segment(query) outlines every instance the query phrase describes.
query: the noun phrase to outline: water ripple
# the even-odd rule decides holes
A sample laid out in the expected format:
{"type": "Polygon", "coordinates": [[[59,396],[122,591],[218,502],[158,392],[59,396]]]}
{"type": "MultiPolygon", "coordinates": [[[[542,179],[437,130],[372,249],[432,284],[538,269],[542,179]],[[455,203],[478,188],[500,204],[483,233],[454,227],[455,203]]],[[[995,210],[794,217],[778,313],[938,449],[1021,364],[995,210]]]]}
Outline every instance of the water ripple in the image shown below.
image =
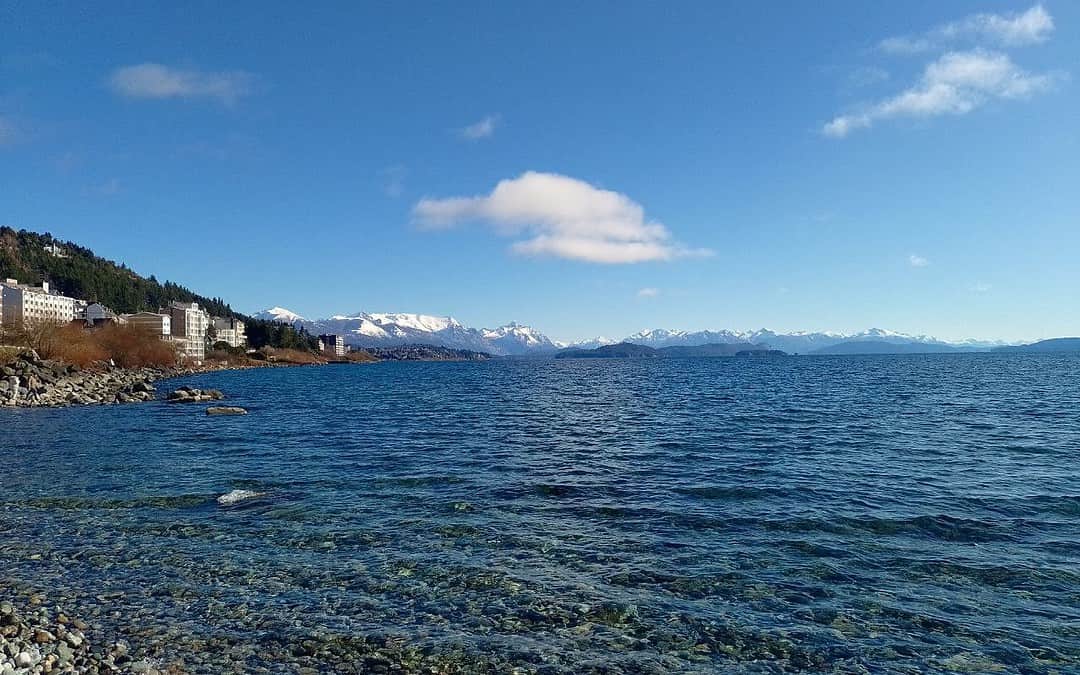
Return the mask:
{"type": "Polygon", "coordinates": [[[106,639],[125,638],[162,662],[190,672],[328,670],[340,671],[609,673],[743,671],[1080,673],[1080,390],[1080,356],[971,355],[682,361],[502,361],[474,364],[391,363],[361,368],[285,369],[212,374],[184,381],[222,389],[252,413],[244,418],[206,418],[198,408],[163,405],[0,412],[4,489],[0,496],[0,589],[11,594],[39,592],[84,614],[106,639]],[[240,488],[262,495],[224,508],[215,496],[240,488]]]}

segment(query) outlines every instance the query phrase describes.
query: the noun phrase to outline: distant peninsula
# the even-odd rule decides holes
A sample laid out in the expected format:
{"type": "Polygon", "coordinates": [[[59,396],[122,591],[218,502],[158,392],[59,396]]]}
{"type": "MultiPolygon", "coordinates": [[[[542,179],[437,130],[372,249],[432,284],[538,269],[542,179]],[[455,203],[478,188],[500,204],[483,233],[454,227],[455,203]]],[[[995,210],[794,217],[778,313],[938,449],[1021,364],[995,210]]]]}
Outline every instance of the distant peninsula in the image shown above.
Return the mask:
{"type": "Polygon", "coordinates": [[[856,340],[832,345],[808,352],[812,355],[861,355],[884,354],[921,354],[944,353],[957,353],[963,350],[950,345],[929,343],[899,343],[880,340],[856,340]]]}
{"type": "Polygon", "coordinates": [[[770,349],[765,346],[748,343],[717,343],[694,346],[676,346],[656,348],[624,342],[590,349],[565,349],[555,355],[555,359],[576,359],[580,358],[599,359],[631,359],[749,357],[764,357],[787,356],[783,351],[770,349]]]}
{"type": "Polygon", "coordinates": [[[1080,337],[1063,337],[1039,341],[1031,344],[1000,347],[992,351],[996,352],[1050,353],[1075,352],[1080,352],[1080,337]]]}

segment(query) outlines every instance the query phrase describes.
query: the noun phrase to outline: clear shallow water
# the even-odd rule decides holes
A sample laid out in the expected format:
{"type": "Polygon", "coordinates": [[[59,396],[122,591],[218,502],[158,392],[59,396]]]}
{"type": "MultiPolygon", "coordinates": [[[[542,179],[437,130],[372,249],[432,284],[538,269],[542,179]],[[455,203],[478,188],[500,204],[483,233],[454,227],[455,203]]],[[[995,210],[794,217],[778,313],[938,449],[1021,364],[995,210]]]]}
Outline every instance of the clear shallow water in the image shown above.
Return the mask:
{"type": "Polygon", "coordinates": [[[484,363],[408,363],[218,373],[174,382],[219,387],[250,416],[208,419],[200,406],[153,404],[85,409],[0,411],[0,589],[9,594],[39,593],[86,616],[100,640],[125,638],[142,653],[189,671],[329,669],[584,672],[783,672],[803,669],[848,672],[1080,672],[1080,356],[936,355],[932,356],[636,361],[500,361],[484,363]],[[213,498],[238,487],[267,495],[224,509],[213,498]]]}

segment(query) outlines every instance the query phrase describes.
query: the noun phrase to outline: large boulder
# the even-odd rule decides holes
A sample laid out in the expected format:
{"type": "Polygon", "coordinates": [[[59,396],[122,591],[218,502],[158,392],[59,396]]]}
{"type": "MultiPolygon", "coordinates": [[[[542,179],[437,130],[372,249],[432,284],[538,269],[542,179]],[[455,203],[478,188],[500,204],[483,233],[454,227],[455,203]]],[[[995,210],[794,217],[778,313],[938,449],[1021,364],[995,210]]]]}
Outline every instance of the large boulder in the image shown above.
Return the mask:
{"type": "Polygon", "coordinates": [[[247,415],[248,411],[242,407],[234,406],[211,406],[206,409],[206,415],[211,416],[247,415]]]}
{"type": "Polygon", "coordinates": [[[220,400],[225,399],[224,395],[221,391],[214,389],[203,390],[187,386],[184,386],[168,394],[166,400],[169,402],[202,402],[220,400]]]}

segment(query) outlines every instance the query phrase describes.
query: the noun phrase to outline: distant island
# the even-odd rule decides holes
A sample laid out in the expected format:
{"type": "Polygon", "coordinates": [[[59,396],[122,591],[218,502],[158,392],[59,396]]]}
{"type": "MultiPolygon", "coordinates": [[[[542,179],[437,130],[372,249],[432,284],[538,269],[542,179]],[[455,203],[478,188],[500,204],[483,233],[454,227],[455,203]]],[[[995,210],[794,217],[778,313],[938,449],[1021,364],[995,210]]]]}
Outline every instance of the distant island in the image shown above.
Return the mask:
{"type": "Polygon", "coordinates": [[[482,352],[460,349],[454,349],[435,345],[419,344],[408,344],[399,346],[368,348],[363,351],[382,361],[481,361],[491,359],[492,355],[482,352]]]}
{"type": "Polygon", "coordinates": [[[859,340],[832,345],[807,352],[812,355],[861,355],[884,354],[920,354],[943,353],[958,353],[965,350],[949,345],[928,343],[899,343],[880,340],[859,340]]]}
{"type": "Polygon", "coordinates": [[[770,349],[765,346],[746,343],[717,343],[694,346],[677,346],[658,348],[625,342],[589,349],[568,349],[560,351],[555,355],[555,359],[575,359],[579,358],[602,359],[648,359],[671,358],[720,358],[743,357],[765,357],[788,356],[784,351],[770,349]]]}
{"type": "Polygon", "coordinates": [[[992,351],[996,352],[1050,353],[1075,352],[1080,351],[1080,337],[1063,337],[1044,340],[1029,344],[1023,345],[998,347],[992,351]]]}

